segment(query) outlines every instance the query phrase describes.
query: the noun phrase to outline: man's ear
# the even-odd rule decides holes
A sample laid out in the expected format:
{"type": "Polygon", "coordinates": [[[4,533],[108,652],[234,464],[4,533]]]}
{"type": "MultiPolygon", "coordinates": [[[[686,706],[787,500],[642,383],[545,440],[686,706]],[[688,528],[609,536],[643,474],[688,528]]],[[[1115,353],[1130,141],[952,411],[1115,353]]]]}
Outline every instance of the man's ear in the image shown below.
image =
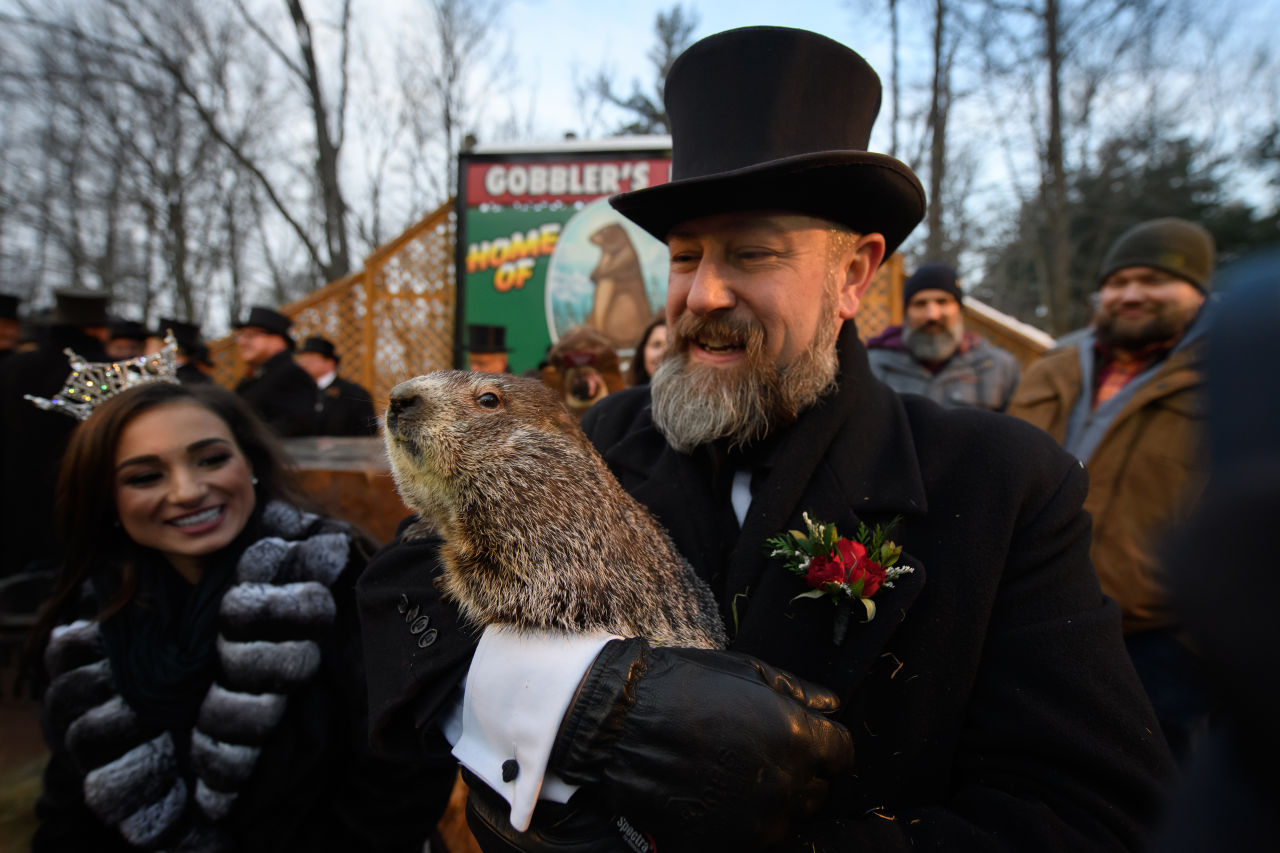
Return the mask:
{"type": "Polygon", "coordinates": [[[862,298],[870,284],[884,257],[886,247],[884,237],[878,233],[869,233],[858,237],[853,246],[843,258],[840,272],[843,278],[839,296],[839,315],[843,321],[853,318],[860,306],[862,298]]]}

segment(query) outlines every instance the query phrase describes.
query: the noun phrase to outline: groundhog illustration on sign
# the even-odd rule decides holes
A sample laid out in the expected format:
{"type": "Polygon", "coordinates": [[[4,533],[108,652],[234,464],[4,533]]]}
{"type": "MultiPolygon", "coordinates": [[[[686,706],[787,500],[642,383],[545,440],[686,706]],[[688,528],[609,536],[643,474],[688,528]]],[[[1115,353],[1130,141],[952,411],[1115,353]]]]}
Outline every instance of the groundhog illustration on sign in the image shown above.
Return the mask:
{"type": "Polygon", "coordinates": [[[642,636],[659,645],[722,648],[728,643],[712,592],[676,550],[659,523],[619,485],[596,450],[552,391],[536,379],[442,370],[403,382],[391,390],[386,416],[385,442],[397,488],[406,505],[442,538],[442,593],[456,601],[465,617],[480,625],[498,624],[571,632],[601,630],[624,636],[642,636]]]}
{"type": "Polygon", "coordinates": [[[624,351],[634,348],[645,328],[652,312],[645,289],[643,273],[638,255],[627,233],[620,224],[610,223],[599,228],[590,235],[589,240],[601,248],[601,258],[589,276],[595,287],[591,313],[586,323],[607,337],[614,348],[624,351]]]}

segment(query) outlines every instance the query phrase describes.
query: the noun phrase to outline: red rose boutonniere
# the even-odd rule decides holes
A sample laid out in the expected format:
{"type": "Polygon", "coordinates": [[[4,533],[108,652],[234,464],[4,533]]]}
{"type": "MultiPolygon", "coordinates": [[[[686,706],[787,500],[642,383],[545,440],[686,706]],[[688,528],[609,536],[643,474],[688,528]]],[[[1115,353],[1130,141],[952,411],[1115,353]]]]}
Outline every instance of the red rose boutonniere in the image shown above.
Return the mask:
{"type": "Polygon", "coordinates": [[[767,540],[771,557],[782,557],[787,570],[804,577],[811,589],[794,598],[829,598],[840,608],[835,622],[835,642],[841,642],[847,627],[848,608],[855,599],[865,608],[867,622],[875,618],[876,606],[873,597],[881,588],[892,588],[897,577],[914,572],[914,567],[897,565],[902,549],[888,538],[888,532],[882,525],[871,528],[862,523],[853,539],[841,537],[834,524],[814,523],[806,512],[802,515],[808,532],[794,530],[767,540]]]}

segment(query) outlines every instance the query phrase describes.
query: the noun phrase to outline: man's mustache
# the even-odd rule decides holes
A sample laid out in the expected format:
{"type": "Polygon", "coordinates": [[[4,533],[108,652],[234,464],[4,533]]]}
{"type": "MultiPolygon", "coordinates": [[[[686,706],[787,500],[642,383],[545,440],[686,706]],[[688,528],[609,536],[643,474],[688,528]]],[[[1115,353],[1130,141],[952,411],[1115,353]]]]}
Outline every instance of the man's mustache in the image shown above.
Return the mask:
{"type": "Polygon", "coordinates": [[[672,328],[678,347],[687,348],[689,342],[701,339],[713,339],[729,345],[746,346],[763,343],[763,328],[756,323],[746,320],[723,317],[705,317],[690,313],[685,313],[678,318],[672,328]]]}

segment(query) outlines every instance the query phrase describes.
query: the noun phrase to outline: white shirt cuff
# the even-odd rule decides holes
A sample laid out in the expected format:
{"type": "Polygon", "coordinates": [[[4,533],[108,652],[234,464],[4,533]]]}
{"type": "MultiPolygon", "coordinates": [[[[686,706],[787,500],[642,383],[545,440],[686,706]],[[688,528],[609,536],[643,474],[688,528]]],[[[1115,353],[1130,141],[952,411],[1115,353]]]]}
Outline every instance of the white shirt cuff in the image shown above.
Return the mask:
{"type": "MultiPolygon", "coordinates": [[[[582,678],[605,643],[618,637],[604,632],[576,635],[537,631],[523,631],[506,626],[490,626],[483,631],[467,676],[461,714],[461,735],[454,743],[453,756],[511,804],[510,821],[515,830],[526,831],[538,798],[565,803],[577,788],[546,772],[550,752],[561,722],[582,678]],[[515,777],[504,782],[503,765],[514,760],[515,777]]],[[[457,734],[457,716],[444,724],[446,734],[457,734]]]]}

